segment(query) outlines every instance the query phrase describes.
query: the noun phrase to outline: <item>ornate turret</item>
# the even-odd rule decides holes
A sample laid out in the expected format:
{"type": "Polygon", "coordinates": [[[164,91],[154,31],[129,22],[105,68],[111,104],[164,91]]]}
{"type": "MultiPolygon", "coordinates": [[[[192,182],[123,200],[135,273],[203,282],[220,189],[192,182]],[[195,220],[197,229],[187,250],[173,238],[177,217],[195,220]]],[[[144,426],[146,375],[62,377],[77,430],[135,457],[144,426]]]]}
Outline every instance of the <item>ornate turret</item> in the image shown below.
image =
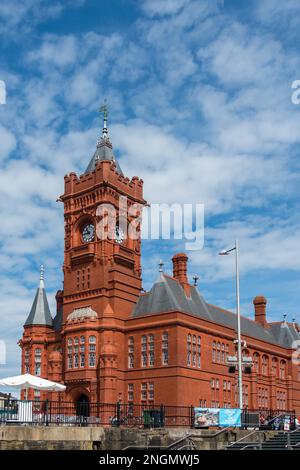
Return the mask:
{"type": "Polygon", "coordinates": [[[53,321],[50,311],[44,284],[44,268],[42,264],[40,270],[40,281],[31,310],[25,323],[24,326],[38,325],[39,326],[48,326],[52,327],[53,321]]]}
{"type": "Polygon", "coordinates": [[[100,140],[98,140],[96,150],[84,174],[92,172],[95,168],[98,162],[106,160],[111,161],[116,165],[116,169],[119,174],[124,175],[116,159],[113,154],[112,145],[109,138],[107,125],[108,113],[108,109],[106,104],[100,107],[100,111],[103,115],[103,124],[102,135],[100,140]]]}

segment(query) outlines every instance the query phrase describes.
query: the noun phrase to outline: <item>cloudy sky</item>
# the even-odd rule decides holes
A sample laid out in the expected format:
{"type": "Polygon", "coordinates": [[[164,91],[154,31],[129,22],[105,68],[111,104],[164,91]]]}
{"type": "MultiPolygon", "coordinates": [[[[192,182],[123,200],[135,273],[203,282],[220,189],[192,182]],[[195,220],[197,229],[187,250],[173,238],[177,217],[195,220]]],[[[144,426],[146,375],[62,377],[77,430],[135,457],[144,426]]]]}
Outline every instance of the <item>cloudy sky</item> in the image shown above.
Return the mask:
{"type": "MultiPolygon", "coordinates": [[[[137,175],[144,179],[145,198],[151,203],[203,203],[205,207],[205,242],[202,250],[189,252],[189,275],[199,274],[199,287],[206,300],[226,308],[234,309],[234,257],[217,257],[218,250],[231,247],[236,237],[240,240],[242,312],[253,317],[252,298],[263,293],[268,299],[268,319],[281,320],[284,312],[299,319],[300,290],[299,285],[300,264],[299,175],[300,107],[292,103],[292,82],[300,78],[299,36],[300,32],[300,4],[298,0],[251,0],[244,2],[229,0],[12,0],[0,2],[0,80],[6,81],[7,103],[0,106],[0,311],[1,316],[0,339],[7,343],[7,364],[0,366],[0,376],[19,373],[19,349],[17,345],[37,287],[40,263],[46,265],[46,287],[53,314],[55,292],[62,286],[63,234],[63,212],[56,200],[63,191],[63,176],[70,171],[83,172],[93,153],[100,132],[99,107],[106,97],[110,110],[110,136],[123,171],[129,177],[137,175]]],[[[144,287],[149,288],[157,274],[157,262],[163,258],[166,272],[171,272],[171,258],[174,253],[185,249],[184,241],[144,241],[143,250],[144,287]]]]}

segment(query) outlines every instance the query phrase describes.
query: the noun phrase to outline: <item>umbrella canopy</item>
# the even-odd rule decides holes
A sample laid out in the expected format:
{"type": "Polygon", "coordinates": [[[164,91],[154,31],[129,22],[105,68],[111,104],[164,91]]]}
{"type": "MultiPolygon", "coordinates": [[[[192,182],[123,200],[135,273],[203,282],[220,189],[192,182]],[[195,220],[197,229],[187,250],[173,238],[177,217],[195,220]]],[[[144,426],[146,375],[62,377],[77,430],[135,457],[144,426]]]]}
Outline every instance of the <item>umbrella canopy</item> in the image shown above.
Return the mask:
{"type": "Polygon", "coordinates": [[[13,387],[19,389],[26,389],[31,388],[36,390],[53,391],[59,392],[67,389],[65,385],[53,382],[27,373],[22,375],[11,377],[6,378],[0,380],[0,386],[6,386],[13,387]]]}

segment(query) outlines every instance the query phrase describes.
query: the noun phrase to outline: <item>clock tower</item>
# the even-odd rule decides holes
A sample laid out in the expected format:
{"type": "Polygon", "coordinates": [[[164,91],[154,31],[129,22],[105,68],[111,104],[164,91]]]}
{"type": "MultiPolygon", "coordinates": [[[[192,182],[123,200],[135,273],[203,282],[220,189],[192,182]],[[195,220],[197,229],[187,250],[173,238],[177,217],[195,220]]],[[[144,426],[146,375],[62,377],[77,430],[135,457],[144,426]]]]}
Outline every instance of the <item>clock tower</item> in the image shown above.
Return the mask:
{"type": "Polygon", "coordinates": [[[59,199],[64,205],[65,241],[63,271],[64,275],[64,284],[60,299],[62,306],[62,338],[65,354],[64,360],[65,380],[71,391],[73,387],[72,399],[76,400],[82,391],[91,401],[114,402],[123,389],[122,376],[125,367],[123,351],[124,322],[130,315],[141,292],[141,265],[140,220],[142,209],[146,202],[143,198],[143,181],[136,176],[131,179],[125,177],[114,155],[107,128],[107,108],[103,107],[104,116],[102,136],[85,172],[79,177],[74,173],[65,176],[65,192],[59,199]],[[80,365],[81,351],[88,349],[89,353],[85,358],[84,366],[80,365]],[[89,393],[86,393],[87,382],[89,393]]]}
{"type": "Polygon", "coordinates": [[[64,319],[70,314],[73,309],[88,304],[97,312],[97,317],[101,318],[105,309],[110,308],[118,318],[126,319],[130,313],[141,291],[141,257],[138,219],[146,202],[143,198],[143,181],[136,177],[130,179],[125,177],[114,155],[107,128],[107,113],[105,108],[102,137],[97,143],[96,150],[84,174],[78,177],[75,173],[71,173],[65,177],[65,193],[59,198],[64,204],[65,234],[65,245],[63,270],[64,274],[64,288],[63,301],[64,319]],[[136,237],[131,237],[131,227],[136,227],[136,237]]]}

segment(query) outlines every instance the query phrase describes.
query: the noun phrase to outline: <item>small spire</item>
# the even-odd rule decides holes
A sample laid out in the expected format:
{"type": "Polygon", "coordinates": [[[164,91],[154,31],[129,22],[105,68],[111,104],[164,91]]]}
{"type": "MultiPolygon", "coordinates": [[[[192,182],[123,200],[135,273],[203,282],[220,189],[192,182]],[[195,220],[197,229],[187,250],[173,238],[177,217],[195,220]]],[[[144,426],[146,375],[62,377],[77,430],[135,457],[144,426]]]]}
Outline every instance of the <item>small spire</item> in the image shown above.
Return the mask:
{"type": "Polygon", "coordinates": [[[197,287],[198,285],[199,276],[198,275],[194,275],[193,278],[194,282],[194,286],[197,287]]]}
{"type": "Polygon", "coordinates": [[[286,322],[287,314],[283,314],[283,320],[285,324],[286,322]]]}
{"type": "Polygon", "coordinates": [[[293,316],[292,321],[292,322],[294,326],[296,322],[296,318],[294,317],[293,316]]]}
{"type": "Polygon", "coordinates": [[[44,267],[42,264],[40,267],[40,283],[35,296],[30,312],[24,325],[25,326],[37,325],[48,326],[52,327],[53,321],[50,311],[46,293],[44,286],[44,267]]]}
{"type": "Polygon", "coordinates": [[[41,265],[40,268],[40,288],[44,288],[44,272],[45,270],[43,265],[41,265]]]}
{"type": "Polygon", "coordinates": [[[103,113],[103,126],[102,135],[102,139],[107,139],[108,137],[107,121],[108,119],[108,107],[105,99],[104,102],[102,106],[100,107],[99,111],[102,115],[103,113]]]}
{"type": "Polygon", "coordinates": [[[161,259],[158,265],[159,265],[159,271],[160,273],[163,272],[163,268],[164,264],[162,260],[161,259]]]}

